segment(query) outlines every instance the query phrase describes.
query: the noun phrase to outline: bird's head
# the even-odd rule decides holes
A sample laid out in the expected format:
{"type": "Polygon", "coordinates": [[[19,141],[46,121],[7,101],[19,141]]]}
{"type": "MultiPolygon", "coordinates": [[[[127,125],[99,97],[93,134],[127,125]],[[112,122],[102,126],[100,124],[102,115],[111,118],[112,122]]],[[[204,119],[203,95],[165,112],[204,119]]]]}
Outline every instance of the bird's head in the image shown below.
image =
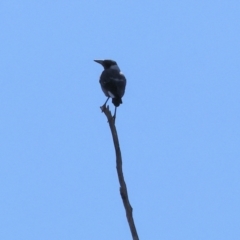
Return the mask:
{"type": "Polygon", "coordinates": [[[120,70],[116,62],[117,61],[106,59],[108,60],[93,60],[96,62],[100,64],[105,68],[103,69],[111,69],[109,68],[120,70]]]}

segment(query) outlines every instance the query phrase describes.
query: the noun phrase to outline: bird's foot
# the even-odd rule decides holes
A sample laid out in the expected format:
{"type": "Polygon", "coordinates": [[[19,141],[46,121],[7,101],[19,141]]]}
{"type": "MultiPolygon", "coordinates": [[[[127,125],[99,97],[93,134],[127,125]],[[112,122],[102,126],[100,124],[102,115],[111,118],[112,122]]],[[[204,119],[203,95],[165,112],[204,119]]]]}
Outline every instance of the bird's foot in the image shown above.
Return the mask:
{"type": "Polygon", "coordinates": [[[112,119],[112,120],[115,125],[116,116],[114,115],[113,114],[112,119]]]}
{"type": "Polygon", "coordinates": [[[106,104],[104,104],[100,107],[102,111],[103,113],[106,108],[106,104]]]}

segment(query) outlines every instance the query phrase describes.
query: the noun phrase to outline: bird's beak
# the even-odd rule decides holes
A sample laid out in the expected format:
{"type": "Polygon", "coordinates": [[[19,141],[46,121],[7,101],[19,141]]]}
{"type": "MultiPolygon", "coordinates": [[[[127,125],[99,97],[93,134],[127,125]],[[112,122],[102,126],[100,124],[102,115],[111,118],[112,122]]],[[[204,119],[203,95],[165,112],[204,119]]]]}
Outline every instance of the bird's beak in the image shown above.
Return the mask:
{"type": "Polygon", "coordinates": [[[93,60],[96,62],[102,65],[103,64],[103,60],[93,60]]]}

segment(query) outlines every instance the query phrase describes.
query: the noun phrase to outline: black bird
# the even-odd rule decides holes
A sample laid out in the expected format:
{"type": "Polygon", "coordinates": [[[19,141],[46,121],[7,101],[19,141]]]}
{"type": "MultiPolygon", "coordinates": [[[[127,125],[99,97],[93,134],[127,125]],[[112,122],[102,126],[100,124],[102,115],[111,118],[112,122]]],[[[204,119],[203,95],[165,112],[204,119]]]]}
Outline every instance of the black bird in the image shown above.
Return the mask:
{"type": "Polygon", "coordinates": [[[102,90],[107,97],[106,101],[101,108],[105,108],[108,100],[111,96],[112,100],[112,104],[113,103],[115,107],[114,116],[114,120],[116,117],[116,109],[121,103],[122,105],[122,98],[125,92],[126,83],[126,79],[124,75],[120,70],[120,69],[115,61],[111,60],[93,60],[96,62],[102,65],[104,69],[101,75],[99,80],[102,90]]]}

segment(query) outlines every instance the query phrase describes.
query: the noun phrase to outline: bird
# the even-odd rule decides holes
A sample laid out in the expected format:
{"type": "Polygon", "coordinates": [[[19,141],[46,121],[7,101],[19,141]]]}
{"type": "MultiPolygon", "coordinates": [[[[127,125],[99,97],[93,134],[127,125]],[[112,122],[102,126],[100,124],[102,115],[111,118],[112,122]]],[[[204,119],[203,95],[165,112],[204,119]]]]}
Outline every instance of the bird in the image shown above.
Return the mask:
{"type": "Polygon", "coordinates": [[[126,79],[124,75],[121,71],[116,61],[108,59],[104,60],[93,60],[96,62],[102,65],[104,69],[100,76],[100,80],[99,80],[102,90],[107,98],[107,99],[101,108],[102,110],[105,108],[109,98],[112,98],[112,102],[115,107],[114,116],[113,114],[114,121],[116,117],[116,108],[120,106],[119,105],[123,103],[122,98],[125,92],[126,84],[126,79]]]}

